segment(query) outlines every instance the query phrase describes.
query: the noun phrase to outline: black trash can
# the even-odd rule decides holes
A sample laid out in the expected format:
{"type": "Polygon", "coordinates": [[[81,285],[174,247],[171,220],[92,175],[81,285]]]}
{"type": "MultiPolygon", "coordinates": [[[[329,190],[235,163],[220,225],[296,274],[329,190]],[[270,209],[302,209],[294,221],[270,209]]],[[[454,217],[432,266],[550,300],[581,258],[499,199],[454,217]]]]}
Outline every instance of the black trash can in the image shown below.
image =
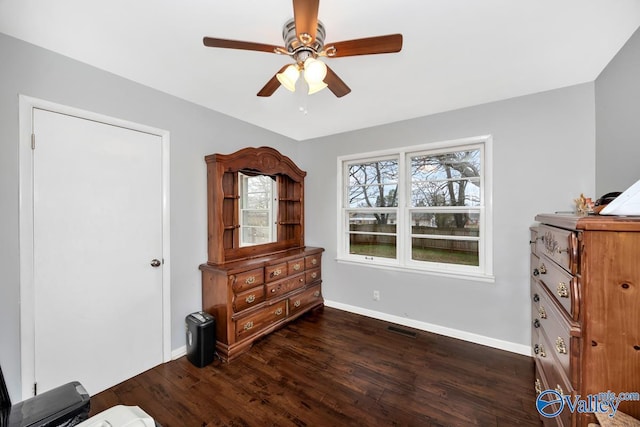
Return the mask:
{"type": "Polygon", "coordinates": [[[203,311],[188,314],[186,321],[187,359],[196,366],[201,368],[213,362],[215,355],[216,332],[215,327],[215,318],[210,314],[203,311]]]}

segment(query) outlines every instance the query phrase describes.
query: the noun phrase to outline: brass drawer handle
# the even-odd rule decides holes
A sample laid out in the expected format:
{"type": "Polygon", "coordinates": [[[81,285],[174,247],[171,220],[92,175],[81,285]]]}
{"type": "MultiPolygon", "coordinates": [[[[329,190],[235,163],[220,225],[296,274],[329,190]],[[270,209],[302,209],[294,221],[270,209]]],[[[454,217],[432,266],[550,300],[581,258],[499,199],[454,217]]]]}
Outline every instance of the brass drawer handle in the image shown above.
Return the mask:
{"type": "Polygon", "coordinates": [[[534,327],[536,328],[540,328],[541,325],[539,319],[534,319],[533,324],[534,327]]]}
{"type": "Polygon", "coordinates": [[[565,342],[563,338],[562,337],[558,337],[555,342],[558,353],[563,354],[567,354],[567,350],[565,342]]]}
{"type": "Polygon", "coordinates": [[[563,282],[559,282],[559,283],[557,286],[557,293],[559,297],[564,298],[568,298],[569,294],[567,285],[563,282]]]}
{"type": "Polygon", "coordinates": [[[271,277],[275,277],[280,275],[281,273],[282,275],[282,271],[281,269],[277,269],[277,270],[272,271],[270,275],[271,277]]]}
{"type": "Polygon", "coordinates": [[[546,353],[543,346],[539,344],[536,344],[534,347],[534,352],[535,354],[540,356],[541,357],[546,357],[546,353]]]}
{"type": "Polygon", "coordinates": [[[315,291],[313,294],[314,297],[319,297],[320,295],[320,291],[315,291]]]}
{"type": "Polygon", "coordinates": [[[301,303],[301,301],[300,300],[296,300],[294,303],[294,307],[300,307],[301,303]]]}
{"type": "Polygon", "coordinates": [[[280,307],[275,311],[275,315],[278,316],[282,314],[283,313],[283,309],[280,307]]]}
{"type": "Polygon", "coordinates": [[[244,330],[246,331],[252,329],[254,325],[253,321],[251,321],[247,322],[244,326],[244,330]]]}
{"type": "Polygon", "coordinates": [[[300,264],[297,263],[293,265],[293,270],[296,271],[300,270],[301,267],[300,264]]]}
{"type": "Polygon", "coordinates": [[[542,274],[546,274],[547,272],[546,267],[543,262],[543,264],[540,265],[539,269],[539,273],[542,274]]]}
{"type": "Polygon", "coordinates": [[[254,283],[256,279],[255,276],[250,276],[246,278],[245,283],[249,285],[254,283]]]}
{"type": "Polygon", "coordinates": [[[315,259],[312,259],[311,263],[312,265],[316,265],[318,261],[316,260],[318,259],[313,258],[315,259]]]}
{"type": "Polygon", "coordinates": [[[251,294],[253,295],[249,295],[246,299],[246,302],[250,304],[254,302],[255,300],[256,299],[254,294],[251,294]]]}
{"type": "Polygon", "coordinates": [[[544,307],[540,306],[538,309],[539,316],[541,319],[545,319],[547,318],[546,309],[545,311],[544,307]]]}
{"type": "Polygon", "coordinates": [[[564,395],[564,393],[562,388],[558,383],[555,389],[555,391],[559,393],[560,395],[564,395]]]}
{"type": "Polygon", "coordinates": [[[317,272],[313,272],[312,274],[311,272],[311,278],[313,279],[317,278],[317,272]]]}
{"type": "Polygon", "coordinates": [[[535,390],[537,395],[541,393],[542,391],[542,385],[540,379],[536,379],[534,384],[535,390]]]}

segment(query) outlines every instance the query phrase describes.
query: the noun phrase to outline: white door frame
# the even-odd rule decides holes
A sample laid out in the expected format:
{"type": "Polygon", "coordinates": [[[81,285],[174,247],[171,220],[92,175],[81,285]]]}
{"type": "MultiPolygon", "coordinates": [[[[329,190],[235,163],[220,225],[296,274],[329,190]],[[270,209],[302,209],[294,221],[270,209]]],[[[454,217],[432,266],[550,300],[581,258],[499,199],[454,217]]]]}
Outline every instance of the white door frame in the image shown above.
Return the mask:
{"type": "Polygon", "coordinates": [[[20,287],[20,319],[22,400],[33,396],[33,385],[35,381],[35,321],[34,292],[34,252],[33,159],[32,143],[33,115],[33,108],[41,109],[126,128],[159,136],[162,144],[162,248],[164,261],[162,279],[163,345],[163,362],[171,361],[170,280],[170,235],[169,200],[170,140],[168,131],[139,124],[19,94],[19,197],[20,287]]]}

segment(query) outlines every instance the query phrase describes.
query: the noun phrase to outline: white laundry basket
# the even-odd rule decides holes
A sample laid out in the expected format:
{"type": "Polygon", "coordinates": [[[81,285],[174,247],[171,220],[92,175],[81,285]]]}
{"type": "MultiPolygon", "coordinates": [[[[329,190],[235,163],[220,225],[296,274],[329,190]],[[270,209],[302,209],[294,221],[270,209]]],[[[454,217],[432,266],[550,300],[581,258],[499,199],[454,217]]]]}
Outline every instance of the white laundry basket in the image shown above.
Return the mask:
{"type": "Polygon", "coordinates": [[[156,427],[154,419],[137,406],[130,406],[118,405],[101,412],[77,425],[77,427],[156,427]]]}

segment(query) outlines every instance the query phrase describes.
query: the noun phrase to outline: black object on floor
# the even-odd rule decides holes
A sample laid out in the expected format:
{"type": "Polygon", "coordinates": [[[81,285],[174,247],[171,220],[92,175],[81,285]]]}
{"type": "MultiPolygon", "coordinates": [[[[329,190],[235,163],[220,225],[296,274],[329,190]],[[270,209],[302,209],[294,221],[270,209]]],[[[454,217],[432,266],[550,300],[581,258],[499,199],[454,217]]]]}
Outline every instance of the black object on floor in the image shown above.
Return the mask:
{"type": "Polygon", "coordinates": [[[77,381],[71,382],[12,405],[7,390],[5,381],[0,367],[0,427],[69,427],[74,426],[89,418],[90,404],[90,396],[81,384],[77,381]]]}
{"type": "Polygon", "coordinates": [[[186,319],[187,359],[196,366],[201,368],[213,362],[215,355],[216,333],[215,319],[211,314],[201,311],[187,315],[186,319]]]}

